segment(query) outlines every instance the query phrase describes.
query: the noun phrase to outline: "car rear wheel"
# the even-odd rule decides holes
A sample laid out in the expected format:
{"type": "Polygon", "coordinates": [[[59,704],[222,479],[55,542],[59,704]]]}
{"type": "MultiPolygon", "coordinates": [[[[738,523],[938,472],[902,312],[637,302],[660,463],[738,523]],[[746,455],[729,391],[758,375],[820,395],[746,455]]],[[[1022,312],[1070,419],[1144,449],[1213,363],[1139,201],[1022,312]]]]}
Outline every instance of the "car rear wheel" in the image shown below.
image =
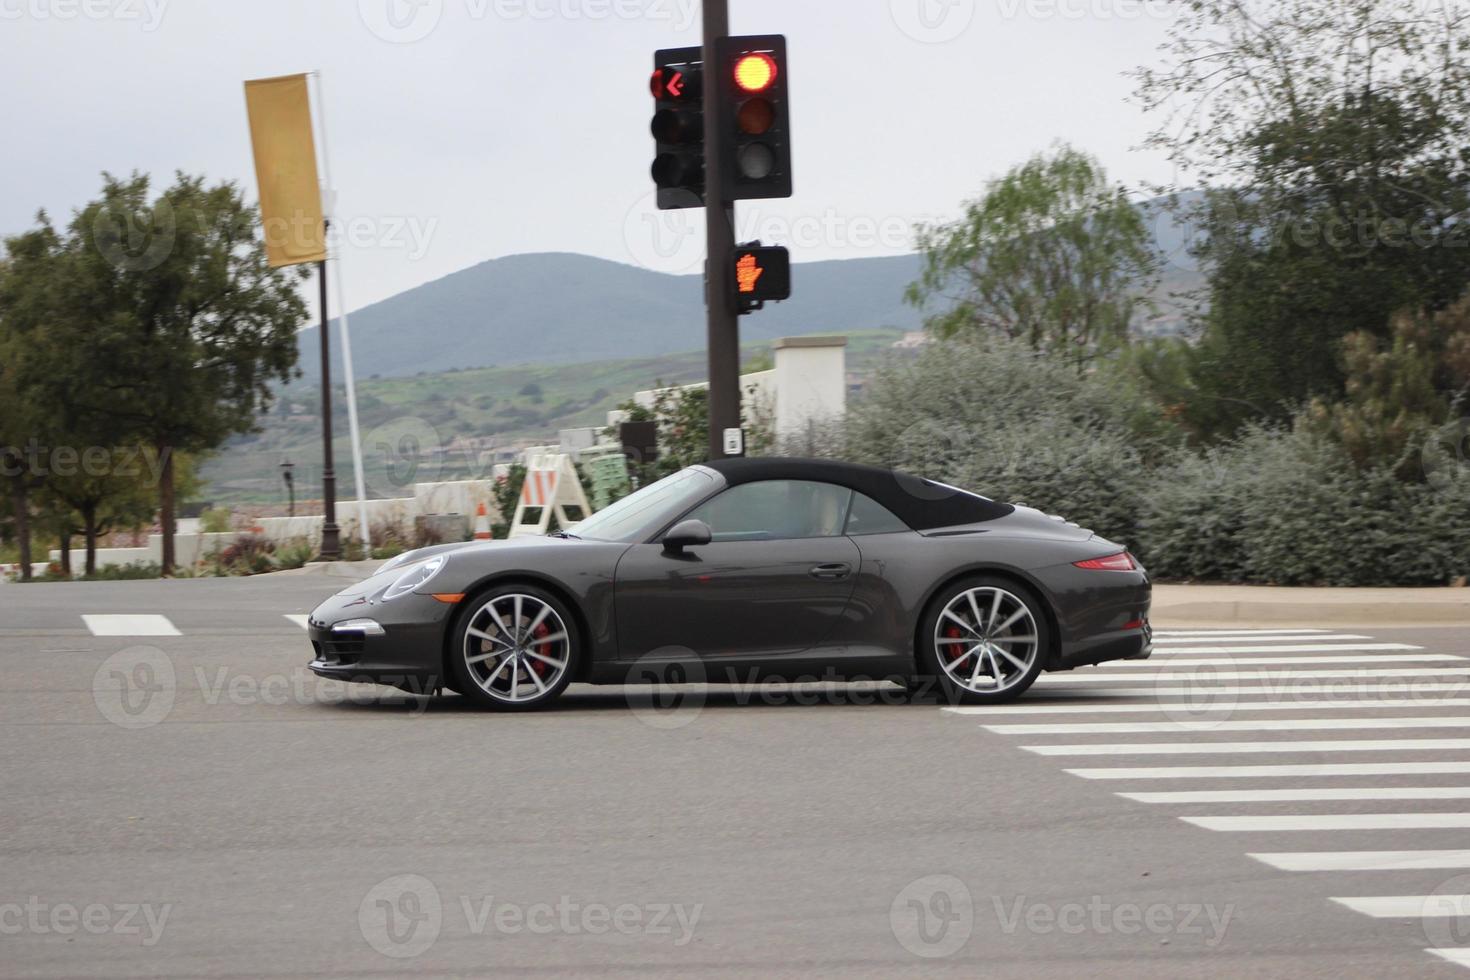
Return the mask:
{"type": "Polygon", "coordinates": [[[499,710],[531,710],[543,707],[557,698],[571,681],[580,644],[575,619],[560,600],[540,589],[528,585],[508,584],[495,587],[471,599],[457,620],[449,658],[455,689],[478,703],[499,710]]]}
{"type": "Polygon", "coordinates": [[[1040,601],[1031,591],[1005,579],[981,577],[958,582],[942,591],[931,604],[920,635],[920,666],[924,673],[933,677],[942,696],[951,703],[983,704],[1005,702],[1018,697],[1032,685],[1043,669],[1046,651],[1051,647],[1048,626],[1040,601]]]}

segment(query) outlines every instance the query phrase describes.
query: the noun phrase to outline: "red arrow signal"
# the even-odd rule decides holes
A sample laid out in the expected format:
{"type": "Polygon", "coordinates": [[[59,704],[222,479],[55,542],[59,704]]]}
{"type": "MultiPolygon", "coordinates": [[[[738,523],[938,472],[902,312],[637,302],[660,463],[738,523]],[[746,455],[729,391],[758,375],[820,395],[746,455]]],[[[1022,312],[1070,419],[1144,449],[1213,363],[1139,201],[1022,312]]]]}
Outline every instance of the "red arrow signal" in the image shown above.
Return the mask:
{"type": "Polygon", "coordinates": [[[664,88],[670,98],[682,98],[684,81],[684,76],[682,72],[674,71],[671,76],[665,83],[664,88]]]}

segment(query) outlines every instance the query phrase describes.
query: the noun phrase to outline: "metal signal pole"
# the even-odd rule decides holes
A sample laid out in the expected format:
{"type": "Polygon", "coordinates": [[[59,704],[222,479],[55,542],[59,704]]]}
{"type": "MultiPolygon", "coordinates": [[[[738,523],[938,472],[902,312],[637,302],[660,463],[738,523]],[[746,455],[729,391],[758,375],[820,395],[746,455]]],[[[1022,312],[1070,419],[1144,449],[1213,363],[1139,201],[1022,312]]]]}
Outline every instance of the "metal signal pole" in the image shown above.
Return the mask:
{"type": "Polygon", "coordinates": [[[703,0],[703,48],[706,82],[703,95],[707,244],[706,288],[709,389],[708,396],[709,455],[713,459],[724,458],[724,431],[741,425],[739,321],[733,281],[735,247],[733,202],[723,201],[724,169],[728,162],[721,157],[722,137],[732,122],[728,117],[730,100],[724,96],[729,82],[721,75],[727,68],[716,59],[721,43],[729,33],[728,0],[703,0]]]}
{"type": "Polygon", "coordinates": [[[327,263],[324,259],[319,264],[320,305],[321,309],[321,368],[323,435],[323,492],[324,514],[320,559],[327,561],[335,561],[341,558],[340,529],[336,521],[336,485],[333,448],[330,359],[327,263]]]}

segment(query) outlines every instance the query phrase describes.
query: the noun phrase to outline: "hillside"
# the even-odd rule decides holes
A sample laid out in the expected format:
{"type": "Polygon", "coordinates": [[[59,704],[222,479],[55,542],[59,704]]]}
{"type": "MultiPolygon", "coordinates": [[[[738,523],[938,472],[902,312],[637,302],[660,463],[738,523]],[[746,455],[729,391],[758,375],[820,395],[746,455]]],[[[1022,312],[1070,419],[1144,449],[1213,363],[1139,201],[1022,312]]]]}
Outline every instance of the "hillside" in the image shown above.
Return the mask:
{"type": "MultiPolygon", "coordinates": [[[[397,495],[396,485],[482,475],[481,451],[555,439],[558,429],[604,425],[607,413],[644,388],[702,380],[707,375],[703,350],[654,357],[610,360],[600,363],[527,365],[463,370],[404,378],[364,379],[358,392],[369,488],[373,496],[397,495]],[[384,474],[390,453],[398,463],[409,446],[421,460],[392,479],[384,474]]],[[[259,434],[236,439],[204,465],[205,497],[219,503],[285,502],[279,465],[286,458],[293,462],[300,497],[317,497],[320,484],[320,387],[302,382],[286,388],[272,413],[261,418],[259,434]]],[[[868,373],[902,335],[897,331],[849,332],[848,367],[857,373],[868,373]]],[[[345,399],[334,385],[335,456],[341,497],[354,493],[345,399]]],[[[745,346],[747,360],[769,352],[769,341],[749,341],[745,346]]]]}

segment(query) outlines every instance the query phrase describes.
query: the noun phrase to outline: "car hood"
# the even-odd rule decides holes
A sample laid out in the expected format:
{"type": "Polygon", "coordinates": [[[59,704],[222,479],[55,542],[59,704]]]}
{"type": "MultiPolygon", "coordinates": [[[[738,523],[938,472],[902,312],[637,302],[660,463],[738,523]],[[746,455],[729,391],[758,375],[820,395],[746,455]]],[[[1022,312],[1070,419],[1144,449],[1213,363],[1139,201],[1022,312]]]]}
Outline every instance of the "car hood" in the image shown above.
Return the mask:
{"type": "Polygon", "coordinates": [[[336,595],[344,597],[374,594],[382,590],[419,562],[441,554],[451,554],[456,556],[477,554],[502,555],[508,558],[519,558],[527,553],[550,547],[566,547],[582,543],[575,539],[541,536],[527,536],[509,540],[473,541],[436,545],[417,549],[399,556],[401,560],[391,568],[373,575],[342,590],[336,595]]]}

